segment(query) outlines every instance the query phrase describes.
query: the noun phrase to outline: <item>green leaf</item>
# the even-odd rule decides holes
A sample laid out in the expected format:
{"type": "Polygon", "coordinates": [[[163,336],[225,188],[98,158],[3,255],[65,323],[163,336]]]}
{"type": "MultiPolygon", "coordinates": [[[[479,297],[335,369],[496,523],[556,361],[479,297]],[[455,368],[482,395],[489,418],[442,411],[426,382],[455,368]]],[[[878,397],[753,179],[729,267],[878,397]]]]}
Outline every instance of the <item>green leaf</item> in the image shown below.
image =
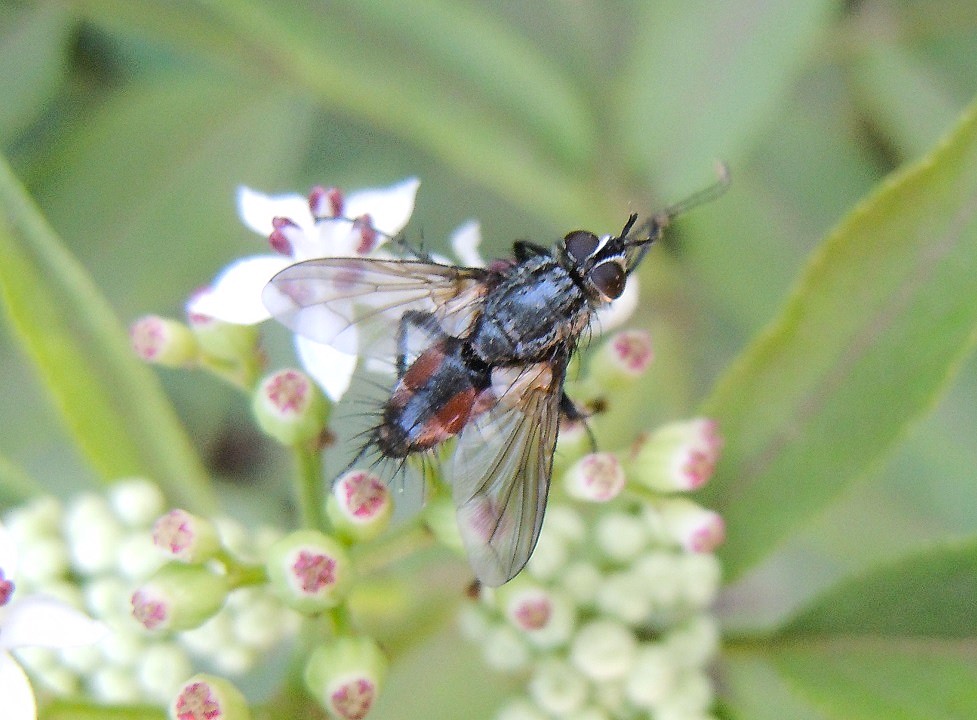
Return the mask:
{"type": "Polygon", "coordinates": [[[815,254],[782,312],[724,376],[702,410],[719,420],[727,442],[716,479],[703,495],[703,502],[720,510],[729,524],[729,541],[723,552],[728,574],[737,576],[776,546],[791,530],[827,504],[840,490],[867,471],[907,430],[912,422],[930,409],[972,347],[977,325],[977,304],[973,300],[977,282],[977,120],[972,108],[955,132],[925,160],[891,180],[850,215],[815,254]]]}
{"type": "Polygon", "coordinates": [[[977,666],[972,645],[961,643],[856,638],[821,642],[800,643],[768,649],[760,656],[752,651],[732,651],[724,663],[722,674],[730,697],[733,717],[753,720],[777,717],[804,720],[960,720],[973,717],[977,707],[977,666]]]}
{"type": "Polygon", "coordinates": [[[685,192],[701,184],[717,158],[731,162],[734,171],[794,82],[828,24],[836,3],[824,0],[796,3],[758,2],[710,3],[669,0],[643,4],[644,11],[635,21],[637,33],[629,64],[618,78],[615,106],[619,111],[618,124],[634,170],[644,178],[657,178],[666,193],[685,192]]]}
{"type": "Polygon", "coordinates": [[[205,474],[151,370],[137,361],[130,348],[126,333],[84,270],[66,251],[4,162],[0,164],[0,257],[0,291],[8,316],[83,451],[105,480],[140,474],[158,481],[172,500],[206,512],[215,500],[205,474]]]}
{"type": "Polygon", "coordinates": [[[938,546],[844,581],[832,590],[819,596],[814,604],[800,611],[780,632],[784,635],[821,635],[842,633],[967,638],[977,637],[977,615],[974,611],[974,603],[977,596],[977,539],[938,546]]]}

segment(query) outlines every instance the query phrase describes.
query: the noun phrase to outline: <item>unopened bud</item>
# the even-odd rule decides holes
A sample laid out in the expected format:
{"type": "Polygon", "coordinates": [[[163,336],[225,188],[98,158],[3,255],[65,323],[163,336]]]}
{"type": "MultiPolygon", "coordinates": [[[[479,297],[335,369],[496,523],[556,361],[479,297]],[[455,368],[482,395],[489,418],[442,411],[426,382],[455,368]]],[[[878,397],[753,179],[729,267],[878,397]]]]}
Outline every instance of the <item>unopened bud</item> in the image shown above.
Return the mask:
{"type": "Polygon", "coordinates": [[[294,369],[285,369],[270,374],[260,382],[255,392],[252,407],[258,423],[267,434],[285,445],[295,446],[312,441],[320,436],[325,425],[326,403],[318,387],[306,374],[294,369]]]}
{"type": "Polygon", "coordinates": [[[208,316],[196,313],[188,313],[188,323],[204,355],[236,365],[253,365],[258,352],[259,332],[257,326],[224,322],[208,316]]]}
{"type": "Polygon", "coordinates": [[[702,507],[687,498],[673,497],[662,501],[658,507],[664,530],[672,540],[689,552],[712,552],[725,541],[725,524],[722,517],[717,513],[702,507]]]}
{"type": "Polygon", "coordinates": [[[203,566],[171,563],[161,568],[133,593],[131,600],[133,615],[146,629],[157,631],[174,631],[190,629],[198,626],[211,617],[222,607],[229,591],[227,578],[203,566]]]}
{"type": "Polygon", "coordinates": [[[333,716],[341,720],[361,720],[366,717],[376,700],[386,675],[388,663],[382,652],[372,639],[363,637],[340,637],[315,650],[309,658],[304,675],[306,686],[319,703],[333,716]]]}
{"type": "Polygon", "coordinates": [[[631,475],[639,482],[652,489],[667,492],[695,490],[704,485],[712,475],[722,444],[722,439],[717,430],[717,422],[701,418],[666,425],[653,432],[644,439],[636,450],[631,466],[631,475]]]}
{"type": "Polygon", "coordinates": [[[604,342],[593,358],[590,368],[590,376],[599,382],[604,391],[624,387],[643,375],[650,366],[654,358],[651,337],[647,331],[637,330],[630,330],[616,333],[604,342]]]}
{"type": "Polygon", "coordinates": [[[188,563],[201,563],[215,556],[221,548],[218,532],[213,524],[207,520],[196,516],[182,509],[174,509],[158,519],[153,527],[153,541],[157,548],[177,560],[188,563]]]}
{"type": "Polygon", "coordinates": [[[241,692],[226,679],[205,674],[198,674],[185,682],[169,707],[169,717],[173,720],[249,720],[251,716],[247,702],[241,692]]]}
{"type": "Polygon", "coordinates": [[[338,534],[349,540],[364,541],[378,536],[386,529],[393,511],[393,502],[388,486],[377,476],[364,470],[352,470],[337,479],[327,500],[327,514],[338,534]]]}
{"type": "Polygon", "coordinates": [[[342,599],[350,578],[350,562],[344,549],[336,540],[315,530],[300,530],[280,539],[269,548],[266,565],[271,586],[287,605],[298,611],[307,614],[314,614],[336,606],[342,599]]]}
{"type": "Polygon", "coordinates": [[[130,327],[129,333],[132,346],[138,357],[147,362],[173,367],[187,366],[195,362],[198,357],[200,349],[194,333],[185,325],[175,320],[153,315],[147,315],[135,321],[130,327]]]}
{"type": "Polygon", "coordinates": [[[586,455],[571,467],[564,476],[567,493],[575,498],[592,502],[605,502],[617,496],[625,486],[626,479],[622,465],[616,456],[609,453],[599,452],[586,455]]]}

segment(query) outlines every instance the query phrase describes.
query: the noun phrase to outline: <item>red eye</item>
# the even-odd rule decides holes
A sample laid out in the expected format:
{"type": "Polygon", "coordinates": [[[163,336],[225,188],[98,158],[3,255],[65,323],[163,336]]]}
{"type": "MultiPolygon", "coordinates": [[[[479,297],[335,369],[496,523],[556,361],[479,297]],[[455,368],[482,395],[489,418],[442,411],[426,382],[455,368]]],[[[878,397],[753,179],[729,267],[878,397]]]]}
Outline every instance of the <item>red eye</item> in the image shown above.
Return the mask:
{"type": "Polygon", "coordinates": [[[605,261],[594,267],[590,274],[590,281],[599,292],[607,298],[616,299],[623,293],[626,279],[626,274],[620,263],[613,261],[605,261]]]}
{"type": "Polygon", "coordinates": [[[591,255],[596,249],[599,243],[597,236],[590,232],[581,230],[577,230],[569,233],[565,236],[565,245],[568,255],[578,263],[582,262],[591,255]]]}

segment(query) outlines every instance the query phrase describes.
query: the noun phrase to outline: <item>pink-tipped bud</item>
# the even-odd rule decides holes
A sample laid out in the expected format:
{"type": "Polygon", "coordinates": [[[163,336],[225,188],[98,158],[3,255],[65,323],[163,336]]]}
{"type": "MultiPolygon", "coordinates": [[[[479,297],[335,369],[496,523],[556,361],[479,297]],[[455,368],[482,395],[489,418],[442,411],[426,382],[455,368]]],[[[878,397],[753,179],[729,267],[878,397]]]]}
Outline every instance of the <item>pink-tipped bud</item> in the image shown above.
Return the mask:
{"type": "Polygon", "coordinates": [[[133,593],[131,600],[133,615],[146,629],[178,631],[197,627],[216,613],[224,604],[229,588],[226,576],[218,574],[203,566],[171,563],[161,568],[133,593]]]}
{"type": "Polygon", "coordinates": [[[181,509],[174,509],[158,519],[153,526],[153,539],[155,546],[163,552],[177,560],[188,563],[200,563],[212,558],[219,552],[221,545],[216,528],[207,520],[191,514],[181,509]]]}
{"type": "Polygon", "coordinates": [[[393,511],[393,500],[387,485],[377,476],[364,470],[351,470],[336,480],[327,501],[327,513],[336,531],[346,539],[360,541],[372,539],[382,533],[388,525],[393,511]]]}
{"type": "Polygon", "coordinates": [[[341,637],[331,641],[328,645],[316,649],[309,658],[304,675],[306,685],[310,692],[331,715],[339,720],[364,720],[375,703],[386,675],[388,661],[372,639],[361,637],[341,637]]]}
{"type": "Polygon", "coordinates": [[[692,420],[665,425],[647,436],[635,449],[630,473],[640,482],[650,488],[664,492],[689,491],[700,488],[711,478],[723,443],[715,420],[698,418],[692,420]]]}
{"type": "Polygon", "coordinates": [[[609,453],[591,453],[583,457],[569,469],[565,475],[565,486],[568,494],[578,499],[593,502],[606,502],[617,496],[625,486],[626,478],[622,465],[617,457],[609,453]]]}
{"type": "Polygon", "coordinates": [[[325,426],[327,406],[319,388],[306,374],[294,369],[285,369],[270,374],[260,382],[255,392],[252,407],[259,425],[267,434],[285,445],[294,446],[316,440],[321,434],[325,426]]]}
{"type": "Polygon", "coordinates": [[[342,217],[345,203],[345,199],[341,191],[337,187],[324,188],[321,186],[314,186],[310,192],[309,197],[309,205],[312,216],[317,219],[342,217]]]}
{"type": "Polygon", "coordinates": [[[266,566],[271,586],[286,604],[302,613],[315,614],[336,606],[343,598],[350,579],[350,562],[344,549],[336,540],[315,530],[302,530],[290,534],[273,544],[267,553],[266,566]]]}
{"type": "Polygon", "coordinates": [[[174,367],[189,365],[197,359],[199,351],[197,340],[191,330],[185,325],[177,321],[154,315],[147,315],[135,321],[130,327],[129,334],[132,347],[138,357],[147,362],[174,367]]]}
{"type": "Polygon", "coordinates": [[[590,368],[590,378],[599,384],[602,391],[619,388],[627,385],[643,375],[649,368],[654,358],[651,336],[646,330],[630,330],[616,333],[604,342],[593,358],[590,368]]]}
{"type": "Polygon", "coordinates": [[[302,229],[295,223],[291,219],[283,217],[275,217],[272,221],[273,230],[269,237],[269,244],[271,248],[280,254],[288,256],[292,256],[294,251],[295,239],[303,233],[302,229]]]}
{"type": "Polygon", "coordinates": [[[185,682],[169,706],[169,717],[173,720],[249,720],[251,716],[247,702],[239,690],[228,681],[222,678],[204,674],[198,674],[185,682]]]}
{"type": "Polygon", "coordinates": [[[723,518],[717,513],[702,507],[686,498],[674,497],[663,500],[657,507],[665,533],[677,544],[689,552],[708,553],[721,546],[725,539],[725,524],[723,518]]]}

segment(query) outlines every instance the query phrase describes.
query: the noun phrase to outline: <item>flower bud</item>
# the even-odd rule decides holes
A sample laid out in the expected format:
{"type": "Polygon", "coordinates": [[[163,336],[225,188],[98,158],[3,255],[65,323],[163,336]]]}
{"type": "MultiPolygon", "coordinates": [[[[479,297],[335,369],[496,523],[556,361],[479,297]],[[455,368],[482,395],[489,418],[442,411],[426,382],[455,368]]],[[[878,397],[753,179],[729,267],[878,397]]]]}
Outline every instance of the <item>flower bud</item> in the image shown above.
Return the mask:
{"type": "Polygon", "coordinates": [[[574,638],[570,652],[570,661],[586,676],[596,681],[603,681],[621,678],[626,675],[631,668],[637,645],[636,637],[627,626],[620,622],[608,619],[601,619],[592,621],[580,629],[574,638]]]}
{"type": "Polygon", "coordinates": [[[146,629],[178,631],[196,627],[215,614],[223,605],[229,591],[229,586],[226,576],[218,574],[203,566],[171,563],[161,568],[133,593],[131,601],[134,616],[146,629]]]}
{"type": "Polygon", "coordinates": [[[565,595],[536,585],[518,578],[498,591],[498,601],[510,623],[524,634],[534,646],[545,648],[559,647],[568,640],[575,626],[575,618],[572,603],[565,595]]]}
{"type": "Polygon", "coordinates": [[[340,720],[361,720],[365,718],[377,698],[386,674],[388,664],[387,660],[373,639],[362,637],[340,637],[316,649],[309,658],[304,675],[306,685],[310,692],[329,713],[340,720]]]}
{"type": "Polygon", "coordinates": [[[672,540],[689,552],[711,552],[725,541],[725,523],[718,513],[708,510],[685,498],[676,497],[662,501],[658,507],[665,530],[672,540]]]}
{"type": "Polygon", "coordinates": [[[645,373],[650,366],[654,356],[650,334],[646,331],[638,330],[630,330],[616,333],[603,343],[591,361],[590,376],[599,382],[603,391],[618,389],[625,387],[645,373]]]}
{"type": "Polygon", "coordinates": [[[644,643],[637,649],[635,660],[626,680],[625,691],[629,700],[638,707],[647,710],[653,709],[669,695],[675,686],[677,677],[677,669],[667,648],[659,643],[644,643]]]}
{"type": "Polygon", "coordinates": [[[170,720],[245,720],[250,720],[251,714],[247,703],[241,692],[226,679],[206,674],[199,674],[190,678],[182,687],[170,704],[169,709],[170,720]]]}
{"type": "Polygon", "coordinates": [[[388,486],[377,476],[364,470],[351,470],[336,480],[327,501],[327,514],[338,534],[347,540],[364,541],[377,537],[388,527],[393,510],[393,501],[388,486]]]}
{"type": "Polygon", "coordinates": [[[129,334],[132,347],[138,357],[147,362],[173,367],[187,366],[195,362],[198,357],[200,350],[196,337],[188,327],[178,321],[154,315],[147,315],[135,321],[130,327],[129,334]]]}
{"type": "Polygon", "coordinates": [[[326,413],[325,401],[318,387],[306,374],[294,369],[284,369],[268,375],[259,384],[255,392],[252,407],[259,426],[270,436],[285,445],[295,446],[310,442],[319,437],[325,425],[326,413]]]}
{"type": "Polygon", "coordinates": [[[241,364],[252,365],[258,353],[259,332],[257,326],[223,322],[214,318],[196,313],[188,313],[189,326],[195,337],[203,354],[212,358],[237,365],[241,364]]]}
{"type": "Polygon", "coordinates": [[[665,425],[647,436],[635,451],[630,474],[639,482],[652,489],[667,492],[695,490],[705,484],[712,475],[722,444],[722,439],[717,430],[717,422],[702,418],[665,425]]]}
{"type": "Polygon", "coordinates": [[[267,555],[266,566],[271,586],[287,605],[304,614],[314,614],[336,606],[342,599],[350,578],[351,571],[350,562],[342,546],[333,538],[314,530],[300,530],[284,537],[270,547],[267,555]]]}
{"type": "Polygon", "coordinates": [[[108,492],[108,498],[110,506],[119,519],[126,525],[131,528],[142,530],[156,519],[165,509],[166,505],[163,493],[153,481],[142,477],[132,477],[118,480],[114,483],[108,492]]]}
{"type": "Polygon", "coordinates": [[[183,509],[174,509],[157,520],[153,527],[153,541],[157,548],[177,560],[188,563],[201,563],[215,556],[222,549],[216,527],[207,520],[193,515],[183,509]]]}
{"type": "Polygon", "coordinates": [[[567,471],[564,477],[566,490],[569,495],[578,499],[594,502],[604,502],[612,499],[618,495],[624,487],[626,479],[619,459],[611,453],[599,452],[585,455],[567,471]]]}
{"type": "Polygon", "coordinates": [[[545,660],[536,665],[534,676],[529,682],[528,691],[537,704],[552,716],[564,717],[580,709],[586,700],[588,689],[586,679],[576,670],[565,662],[554,658],[545,660]]]}

